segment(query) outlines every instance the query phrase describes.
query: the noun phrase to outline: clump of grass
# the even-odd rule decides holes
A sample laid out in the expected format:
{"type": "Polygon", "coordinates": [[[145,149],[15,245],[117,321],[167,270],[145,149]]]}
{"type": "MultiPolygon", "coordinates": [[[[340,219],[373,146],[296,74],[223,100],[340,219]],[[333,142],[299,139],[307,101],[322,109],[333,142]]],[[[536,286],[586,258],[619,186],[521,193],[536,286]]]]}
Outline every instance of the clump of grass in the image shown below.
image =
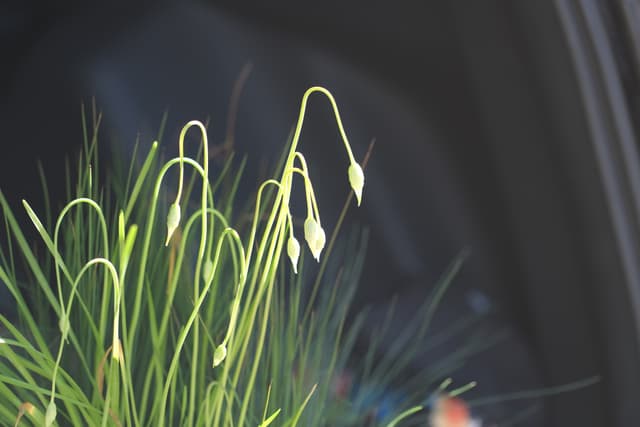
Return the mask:
{"type": "MultiPolygon", "coordinates": [[[[0,279],[14,298],[18,319],[15,323],[0,315],[5,330],[0,342],[0,423],[4,425],[105,425],[267,426],[273,423],[285,426],[360,425],[368,421],[378,405],[367,390],[338,384],[347,376],[382,390],[390,385],[409,358],[418,339],[400,342],[375,366],[373,355],[381,350],[372,342],[362,371],[351,373],[348,365],[366,313],[350,319],[348,314],[364,258],[367,231],[356,232],[337,251],[350,262],[334,267],[334,274],[326,274],[327,258],[320,255],[331,251],[347,207],[354,197],[360,206],[364,185],[364,172],[351,151],[333,96],[324,88],[314,87],[305,92],[291,144],[279,168],[279,179],[270,179],[260,185],[247,222],[246,214],[234,216],[236,193],[244,165],[229,156],[217,177],[211,181],[206,127],[198,121],[188,122],[178,136],[179,156],[164,163],[158,159],[158,142],[153,143],[138,169],[135,158],[120,185],[113,184],[113,193],[99,184],[97,143],[100,118],[94,114],[91,138],[83,115],[85,143],[74,188],[68,176],[67,189],[71,199],[53,221],[50,208],[41,216],[24,200],[23,206],[43,245],[35,246],[28,242],[15,214],[0,192],[7,242],[0,252],[0,279]],[[312,93],[324,94],[332,106],[349,162],[346,173],[352,192],[328,243],[305,156],[298,149],[307,102],[312,93]],[[307,215],[304,220],[294,221],[289,208],[294,176],[303,183],[307,215]],[[305,254],[296,235],[303,235],[313,259],[322,263],[310,292],[304,292],[305,254]],[[169,202],[166,180],[170,172],[177,174],[177,189],[169,202]],[[185,156],[185,142],[199,142],[198,156],[185,156]]],[[[394,425],[423,407],[405,404],[398,412],[374,418],[375,425],[394,425]]],[[[440,298],[436,294],[429,306],[435,308],[440,298]]],[[[406,328],[405,339],[413,334],[413,328],[406,328]]],[[[442,281],[441,293],[452,276],[442,281]]]]}
{"type": "MultiPolygon", "coordinates": [[[[5,198],[0,194],[8,240],[0,269],[0,278],[13,296],[19,317],[17,326],[0,316],[7,333],[0,344],[0,418],[2,425],[32,422],[36,425],[268,425],[277,419],[279,425],[298,425],[304,409],[318,388],[300,378],[295,387],[274,382],[289,382],[293,373],[281,361],[311,350],[314,332],[302,335],[294,323],[271,328],[269,320],[285,308],[274,309],[274,293],[285,291],[276,288],[284,248],[296,272],[301,252],[289,206],[294,177],[303,180],[307,211],[303,234],[314,259],[319,260],[327,240],[305,158],[298,149],[307,101],[313,93],[323,94],[331,103],[350,163],[346,174],[360,204],[365,178],[352,153],[333,97],[325,88],[313,87],[304,94],[298,122],[278,179],[269,179],[258,188],[251,224],[245,231],[231,227],[233,205],[239,174],[229,177],[231,161],[215,181],[210,180],[207,131],[200,121],[188,122],[179,135],[179,156],[158,166],[157,143],[153,144],[134,180],[133,165],[123,192],[112,201],[97,184],[96,136],[86,142],[74,199],[63,208],[54,224],[45,225],[26,200],[23,204],[48,253],[39,256],[34,253],[5,198]],[[161,207],[166,177],[172,169],[178,169],[178,185],[174,201],[166,208],[161,207]],[[191,129],[199,130],[201,161],[185,155],[184,144],[191,129]],[[31,289],[24,289],[19,282],[19,262],[26,264],[31,289]],[[230,178],[231,189],[223,194],[219,183],[230,178]],[[190,180],[185,178],[186,167],[195,171],[190,180]],[[164,225],[157,212],[167,209],[164,225]],[[194,207],[187,201],[198,197],[194,207]],[[199,181],[199,196],[194,194],[199,181]]],[[[294,363],[305,364],[313,358],[304,356],[294,363]]],[[[308,319],[311,326],[319,319],[308,319]]]]}
{"type": "MultiPolygon", "coordinates": [[[[110,192],[98,183],[98,116],[93,115],[93,135],[89,137],[84,117],[85,145],[78,164],[79,176],[73,189],[69,178],[67,185],[71,200],[53,221],[49,207],[42,218],[25,200],[24,210],[43,242],[32,247],[4,195],[0,193],[6,242],[0,253],[0,280],[14,298],[17,322],[0,315],[0,324],[5,330],[0,338],[0,425],[175,426],[347,426],[354,425],[397,426],[400,422],[426,424],[422,410],[441,392],[453,397],[475,385],[471,383],[446,391],[452,381],[443,380],[475,353],[491,346],[501,334],[481,335],[454,354],[406,380],[401,373],[420,350],[435,310],[462,264],[464,254],[454,261],[410,325],[399,333],[389,331],[394,305],[364,354],[354,356],[356,342],[368,315],[364,312],[351,316],[349,312],[363,262],[367,230],[355,232],[334,248],[337,232],[354,195],[359,206],[364,188],[364,172],[352,153],[333,96],[325,88],[313,87],[304,94],[292,141],[279,167],[279,177],[261,183],[249,213],[234,215],[238,185],[245,163],[229,157],[214,180],[210,176],[206,126],[197,121],[188,122],[178,136],[179,156],[164,163],[158,159],[158,142],[154,142],[138,169],[133,160],[126,176],[110,192]],[[313,93],[324,94],[332,106],[349,162],[346,174],[354,193],[350,194],[333,233],[327,241],[306,160],[298,149],[308,97],[313,93]],[[303,182],[307,217],[295,222],[289,208],[294,177],[303,182]],[[309,270],[297,235],[303,235],[312,256],[321,265],[310,289],[304,289],[309,270]],[[385,409],[384,394],[403,380],[403,396],[385,409]],[[185,142],[199,143],[198,156],[185,156],[185,142]],[[177,174],[177,188],[171,190],[165,182],[169,173],[177,174]],[[344,263],[326,263],[332,248],[344,263]],[[389,346],[386,335],[396,335],[389,346]],[[359,356],[358,368],[350,362],[359,356]]],[[[456,331],[438,331],[446,337],[456,331]]],[[[554,393],[552,389],[533,393],[554,393]]]]}

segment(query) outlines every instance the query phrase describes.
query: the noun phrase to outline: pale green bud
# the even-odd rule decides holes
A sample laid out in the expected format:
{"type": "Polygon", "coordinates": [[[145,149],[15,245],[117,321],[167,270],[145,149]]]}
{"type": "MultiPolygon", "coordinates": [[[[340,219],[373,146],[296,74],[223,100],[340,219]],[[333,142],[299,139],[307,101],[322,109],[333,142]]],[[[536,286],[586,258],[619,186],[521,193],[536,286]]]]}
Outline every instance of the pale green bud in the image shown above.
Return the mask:
{"type": "Polygon", "coordinates": [[[179,225],[180,221],[181,215],[180,207],[178,203],[174,203],[170,206],[167,218],[167,238],[165,244],[167,246],[173,234],[179,225]]]}
{"type": "Polygon", "coordinates": [[[358,163],[352,162],[348,169],[348,175],[349,181],[354,192],[356,196],[358,206],[360,206],[364,184],[364,174],[362,169],[358,163]]]}
{"type": "Polygon", "coordinates": [[[57,414],[57,409],[55,404],[53,400],[52,400],[47,407],[45,415],[45,427],[49,427],[52,426],[56,418],[57,414]]]}
{"type": "Polygon", "coordinates": [[[209,259],[207,259],[204,263],[202,270],[203,279],[206,283],[207,282],[211,276],[213,271],[213,262],[209,259]]]}
{"type": "Polygon", "coordinates": [[[287,245],[287,253],[292,263],[293,267],[294,273],[297,274],[297,264],[299,259],[300,251],[300,245],[297,239],[291,233],[287,245]]]}
{"type": "Polygon", "coordinates": [[[213,367],[216,367],[220,365],[224,360],[226,358],[227,352],[226,345],[222,344],[215,349],[213,359],[213,367]]]}
{"type": "Polygon", "coordinates": [[[5,339],[1,338],[0,339],[0,344],[6,344],[6,343],[5,339]]]}
{"type": "Polygon", "coordinates": [[[59,328],[63,337],[66,337],[69,331],[70,327],[68,316],[64,313],[60,316],[59,323],[59,328]]]}
{"type": "Polygon", "coordinates": [[[305,220],[304,227],[305,238],[314,258],[318,261],[321,253],[323,249],[326,242],[326,238],[325,233],[321,226],[315,219],[310,216],[305,220]]]}

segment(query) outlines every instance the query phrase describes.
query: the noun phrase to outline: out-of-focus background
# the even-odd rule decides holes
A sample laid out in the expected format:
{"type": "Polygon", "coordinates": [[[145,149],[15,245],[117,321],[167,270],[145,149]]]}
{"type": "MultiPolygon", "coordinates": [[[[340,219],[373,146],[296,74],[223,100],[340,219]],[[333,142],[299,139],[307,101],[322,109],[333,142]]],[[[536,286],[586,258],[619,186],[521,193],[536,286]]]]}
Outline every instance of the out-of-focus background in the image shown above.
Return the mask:
{"type": "MultiPolygon", "coordinates": [[[[256,180],[262,161],[276,161],[296,119],[301,96],[308,86],[323,85],[334,93],[357,158],[362,159],[372,139],[376,140],[368,170],[363,208],[350,212],[349,221],[370,225],[372,238],[357,303],[382,314],[393,294],[406,312],[412,312],[456,255],[466,248],[471,250],[461,275],[441,308],[437,325],[445,326],[469,311],[490,311],[490,326],[508,331],[511,338],[474,358],[459,372],[460,381],[478,379],[479,385],[471,396],[480,397],[562,384],[600,374],[601,382],[586,389],[541,399],[538,411],[518,425],[571,426],[630,426],[640,417],[635,403],[640,395],[639,321],[640,317],[640,269],[638,121],[638,9],[631,2],[583,0],[388,3],[375,1],[360,5],[329,1],[311,4],[297,2],[237,4],[229,1],[68,2],[63,5],[36,0],[3,2],[0,6],[0,148],[0,187],[15,207],[22,198],[43,210],[36,160],[42,161],[54,202],[64,201],[64,160],[73,156],[82,140],[80,105],[94,102],[102,113],[101,140],[111,155],[128,157],[137,138],[144,149],[156,138],[164,112],[168,112],[161,151],[173,156],[180,126],[190,119],[209,120],[210,141],[221,145],[229,137],[228,114],[233,88],[243,71],[249,71],[240,95],[233,133],[234,149],[249,156],[247,183],[256,180]]],[[[301,140],[327,224],[333,224],[347,193],[346,159],[328,103],[319,96],[312,99],[301,140]]],[[[524,408],[517,403],[478,408],[480,414],[499,421],[524,408]]],[[[0,293],[2,312],[11,312],[7,297],[0,293]]],[[[431,361],[417,360],[415,370],[431,361]]]]}

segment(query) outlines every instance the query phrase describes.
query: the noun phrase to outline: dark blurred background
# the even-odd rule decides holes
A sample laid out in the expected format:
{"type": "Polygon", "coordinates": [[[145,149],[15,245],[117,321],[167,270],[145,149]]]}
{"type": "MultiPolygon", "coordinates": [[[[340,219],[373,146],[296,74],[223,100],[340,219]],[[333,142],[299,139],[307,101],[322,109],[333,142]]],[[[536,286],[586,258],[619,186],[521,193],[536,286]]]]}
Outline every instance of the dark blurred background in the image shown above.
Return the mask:
{"type": "MultiPolygon", "coordinates": [[[[103,114],[101,141],[121,156],[129,156],[136,137],[144,149],[155,139],[164,111],[169,111],[162,151],[173,156],[180,127],[190,119],[210,120],[210,141],[222,145],[227,134],[227,116],[233,86],[244,67],[252,67],[239,100],[234,142],[237,151],[249,154],[248,182],[262,159],[276,159],[293,126],[304,89],[319,84],[329,88],[335,96],[357,158],[362,159],[371,140],[375,139],[362,209],[350,213],[350,221],[369,224],[372,236],[358,303],[382,312],[394,293],[408,312],[425,296],[453,258],[465,247],[472,250],[452,292],[441,307],[440,326],[469,311],[491,308],[491,325],[509,330],[511,339],[469,362],[459,375],[460,380],[480,380],[472,398],[566,383],[598,374],[603,380],[589,388],[544,399],[542,409],[520,425],[569,426],[630,426],[640,417],[634,403],[640,398],[638,343],[638,224],[637,110],[637,30],[626,2],[600,1],[370,2],[360,5],[341,2],[260,4],[224,1],[68,2],[63,5],[36,0],[5,2],[0,6],[0,42],[3,49],[0,73],[0,187],[16,207],[23,197],[43,209],[36,159],[42,160],[54,201],[64,201],[64,158],[73,155],[82,141],[80,104],[94,101],[103,114]]],[[[308,157],[326,223],[332,225],[348,191],[346,176],[347,163],[328,103],[319,96],[312,99],[300,146],[308,157]]],[[[496,408],[478,408],[480,416],[500,421],[522,408],[502,404],[496,408]]]]}

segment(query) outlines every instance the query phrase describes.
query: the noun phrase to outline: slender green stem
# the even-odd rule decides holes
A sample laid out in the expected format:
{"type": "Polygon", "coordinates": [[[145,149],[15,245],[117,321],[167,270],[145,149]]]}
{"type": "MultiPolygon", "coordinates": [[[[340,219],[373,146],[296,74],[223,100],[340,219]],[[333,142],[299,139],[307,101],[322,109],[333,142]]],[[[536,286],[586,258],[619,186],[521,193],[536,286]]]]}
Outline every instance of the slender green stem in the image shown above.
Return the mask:
{"type": "MultiPolygon", "coordinates": [[[[62,316],[67,319],[72,307],[73,301],[76,294],[77,288],[83,275],[93,266],[97,264],[103,264],[107,269],[111,275],[114,287],[114,338],[113,342],[115,343],[117,336],[117,329],[120,300],[120,285],[117,271],[111,262],[104,258],[96,258],[87,262],[78,274],[74,282],[66,309],[62,311],[62,316]]],[[[50,404],[54,402],[55,396],[57,372],[61,361],[64,345],[68,332],[68,327],[63,329],[55,365],[53,369],[51,385],[51,393],[50,404]]],[[[105,407],[105,411],[108,411],[109,407],[105,407]]]]}
{"type": "MultiPolygon", "coordinates": [[[[199,298],[195,303],[193,310],[182,330],[176,344],[173,357],[167,375],[160,403],[157,424],[162,427],[165,423],[164,410],[168,395],[171,381],[175,374],[181,353],[181,350],[184,345],[190,330],[198,316],[198,312],[206,297],[211,284],[210,283],[205,288],[199,298]]],[[[240,239],[236,231],[230,228],[228,228],[223,231],[217,246],[214,259],[219,261],[223,244],[226,240],[223,237],[227,236],[241,248],[242,248],[240,239]]],[[[214,261],[214,270],[218,268],[218,263],[214,261]]],[[[239,283],[244,279],[240,276],[239,283]]]]}

